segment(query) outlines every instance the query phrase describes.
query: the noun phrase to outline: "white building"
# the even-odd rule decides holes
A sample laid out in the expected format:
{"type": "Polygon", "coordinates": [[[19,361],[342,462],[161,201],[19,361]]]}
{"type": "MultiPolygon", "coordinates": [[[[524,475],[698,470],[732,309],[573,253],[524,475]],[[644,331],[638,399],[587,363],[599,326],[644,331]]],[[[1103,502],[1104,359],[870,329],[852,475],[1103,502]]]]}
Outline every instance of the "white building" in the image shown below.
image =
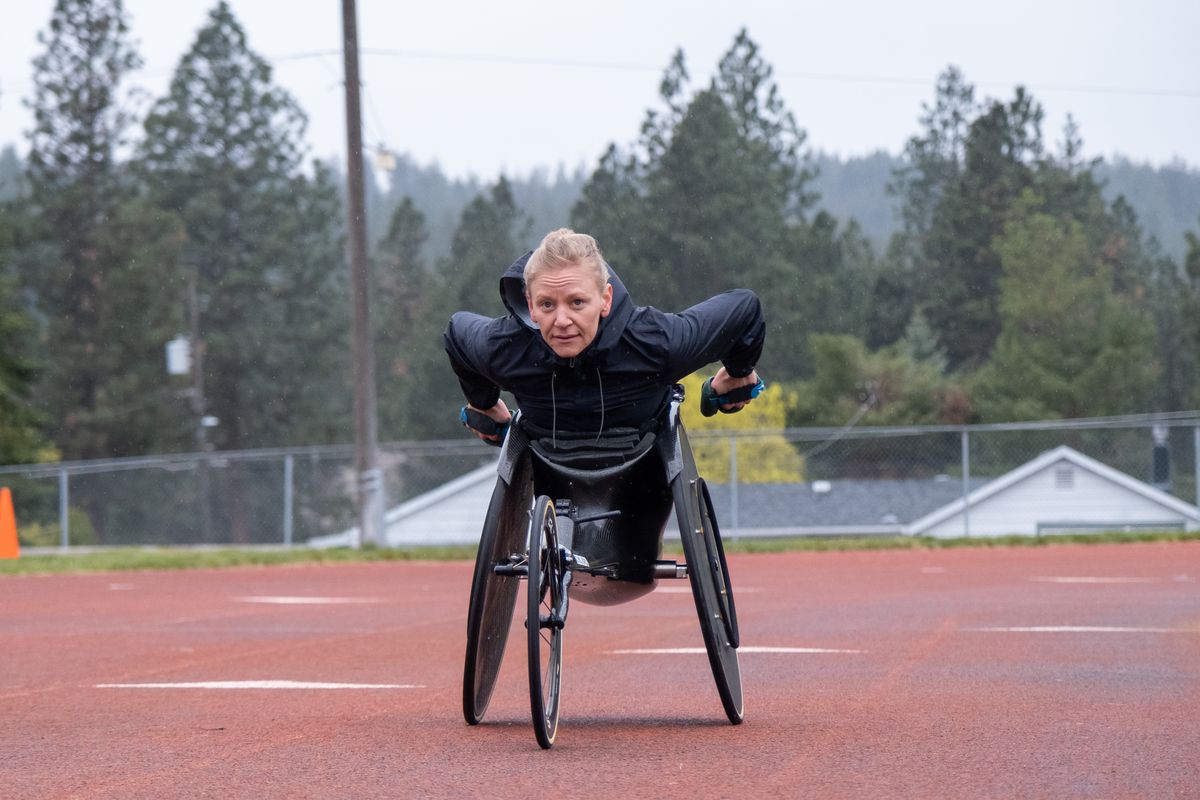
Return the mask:
{"type": "Polygon", "coordinates": [[[908,524],[906,534],[945,538],[968,536],[1032,535],[1087,532],[1151,530],[1197,530],[1200,526],[1200,509],[1066,446],[1060,446],[971,492],[965,499],[961,498],[908,524]]]}
{"type": "MultiPolygon", "coordinates": [[[[943,477],[930,479],[840,480],[791,484],[743,484],[736,504],[727,485],[710,486],[724,536],[887,535],[902,534],[946,538],[1112,531],[1200,529],[1200,513],[1196,507],[1063,445],[985,484],[977,477],[964,503],[961,482],[943,477]],[[730,519],[736,508],[737,525],[730,519]]],[[[384,547],[477,543],[497,477],[495,463],[485,465],[389,510],[385,516],[384,547]]],[[[346,546],[354,541],[356,527],[309,541],[310,546],[346,546]]],[[[673,519],[668,524],[667,538],[678,538],[673,519]]]]}
{"type": "MultiPolygon", "coordinates": [[[[381,545],[389,547],[430,545],[474,544],[478,542],[497,478],[497,467],[495,463],[489,463],[388,510],[385,514],[384,540],[381,545]]],[[[314,538],[308,542],[312,547],[330,547],[349,546],[357,537],[357,526],[339,533],[314,538]]]]}

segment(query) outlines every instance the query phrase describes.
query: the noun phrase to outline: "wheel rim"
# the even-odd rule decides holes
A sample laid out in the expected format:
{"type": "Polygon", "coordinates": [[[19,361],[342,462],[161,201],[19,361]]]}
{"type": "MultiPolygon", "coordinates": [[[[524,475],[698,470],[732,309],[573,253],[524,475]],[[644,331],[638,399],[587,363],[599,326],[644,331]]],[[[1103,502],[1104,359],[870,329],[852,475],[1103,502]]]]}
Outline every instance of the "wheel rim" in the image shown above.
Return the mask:
{"type": "Polygon", "coordinates": [[[520,498],[522,481],[515,481],[506,500],[505,488],[498,483],[489,508],[475,568],[468,617],[467,648],[464,678],[464,713],[467,723],[474,725],[481,721],[489,704],[500,668],[520,586],[518,578],[496,575],[493,570],[496,565],[508,563],[510,554],[519,553],[528,544],[525,540],[528,501],[520,498]]]}
{"type": "Polygon", "coordinates": [[[740,633],[738,627],[734,597],[723,544],[716,521],[716,515],[708,488],[703,479],[699,479],[704,506],[703,510],[707,517],[707,529],[711,534],[706,543],[710,545],[708,556],[709,567],[713,577],[713,587],[717,594],[717,598],[730,646],[737,648],[740,644],[740,633]]]}
{"type": "Polygon", "coordinates": [[[744,722],[744,703],[737,649],[732,646],[733,638],[725,620],[727,607],[721,598],[722,588],[729,585],[714,564],[720,564],[715,528],[710,524],[708,503],[704,499],[703,481],[698,475],[685,432],[680,425],[677,433],[683,470],[673,482],[672,487],[680,531],[685,533],[682,542],[702,633],[717,690],[729,721],[734,725],[744,722]]]}
{"type": "Polygon", "coordinates": [[[562,628],[558,625],[547,625],[548,621],[556,609],[561,610],[561,572],[553,505],[544,496],[536,501],[531,517],[530,532],[527,628],[529,644],[529,670],[531,709],[537,740],[543,748],[551,748],[556,735],[559,712],[559,691],[561,676],[562,628]]]}

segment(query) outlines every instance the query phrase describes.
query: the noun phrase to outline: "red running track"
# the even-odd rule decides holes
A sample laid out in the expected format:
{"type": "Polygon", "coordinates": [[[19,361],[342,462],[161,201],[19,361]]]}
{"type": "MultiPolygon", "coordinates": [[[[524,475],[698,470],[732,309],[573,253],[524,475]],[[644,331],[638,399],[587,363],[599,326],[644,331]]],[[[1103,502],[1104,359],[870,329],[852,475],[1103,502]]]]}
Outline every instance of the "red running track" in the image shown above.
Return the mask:
{"type": "Polygon", "coordinates": [[[703,654],[617,654],[611,651],[702,647],[687,581],[668,583],[645,599],[606,609],[573,604],[566,634],[562,721],[555,749],[541,752],[530,729],[522,640],[514,637],[486,723],[471,729],[460,718],[461,672],[470,563],[416,563],[0,578],[0,798],[194,798],[622,797],[637,793],[658,797],[1195,798],[1200,794],[1200,543],[731,556],[744,647],[807,648],[850,652],[742,653],[748,721],[737,728],[726,722],[703,654]],[[280,681],[352,684],[359,688],[147,688],[143,684],[280,681]]]}

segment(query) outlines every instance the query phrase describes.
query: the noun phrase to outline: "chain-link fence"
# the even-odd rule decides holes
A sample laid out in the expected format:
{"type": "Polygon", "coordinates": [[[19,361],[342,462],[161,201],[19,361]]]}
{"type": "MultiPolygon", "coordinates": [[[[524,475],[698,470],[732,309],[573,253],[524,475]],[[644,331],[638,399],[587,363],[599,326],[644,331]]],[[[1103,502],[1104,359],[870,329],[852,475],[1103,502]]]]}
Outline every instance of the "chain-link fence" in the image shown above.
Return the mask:
{"type": "MultiPolygon", "coordinates": [[[[694,433],[691,438],[726,535],[911,533],[913,523],[957,502],[1060,446],[1188,504],[1199,504],[1195,467],[1200,446],[1200,414],[1180,414],[1009,425],[788,430],[781,432],[694,433]],[[787,466],[763,471],[764,452],[782,445],[787,466]]],[[[28,546],[149,545],[294,545],[346,531],[356,525],[354,452],[350,445],[160,456],[125,459],[0,467],[0,485],[11,487],[22,543],[28,546]]],[[[379,458],[389,507],[419,498],[494,461],[497,453],[474,439],[382,444],[379,458]]],[[[482,500],[450,494],[437,502],[484,505],[493,480],[484,470],[482,500]]],[[[970,533],[968,505],[962,515],[963,533],[970,533]]]]}
{"type": "MultiPolygon", "coordinates": [[[[1195,413],[1181,414],[971,426],[867,427],[852,429],[790,429],[781,434],[693,435],[692,440],[699,460],[730,462],[723,472],[733,477],[710,486],[725,535],[915,533],[914,524],[945,508],[960,507],[955,520],[958,535],[984,534],[980,525],[972,530],[970,499],[1055,449],[1070,448],[1066,463],[1095,474],[1112,488],[1113,480],[1121,480],[1122,491],[1095,490],[1082,498],[1049,498],[1062,504],[1057,519],[1085,528],[1090,518],[1096,530],[1107,526],[1099,508],[1095,514],[1080,514],[1071,501],[1119,504],[1132,498],[1154,504],[1159,491],[1193,507],[1190,523],[1187,509],[1174,504],[1162,514],[1144,512],[1144,523],[1131,512],[1111,517],[1119,528],[1195,527],[1194,506],[1200,505],[1196,468],[1200,444],[1200,420],[1195,413]],[[801,474],[797,479],[766,482],[744,478],[748,465],[752,471],[762,442],[771,437],[784,439],[799,453],[801,474]]],[[[1055,509],[1046,509],[1047,520],[1055,518],[1055,509]]]]}
{"type": "MultiPolygon", "coordinates": [[[[22,544],[37,546],[136,545],[300,545],[318,536],[341,531],[357,524],[354,449],[350,445],[198,454],[186,454],[20,466],[0,467],[0,484],[11,487],[22,544]]],[[[385,495],[392,504],[411,499],[485,463],[495,462],[495,450],[473,441],[434,441],[381,445],[379,463],[385,477],[385,495]]]]}

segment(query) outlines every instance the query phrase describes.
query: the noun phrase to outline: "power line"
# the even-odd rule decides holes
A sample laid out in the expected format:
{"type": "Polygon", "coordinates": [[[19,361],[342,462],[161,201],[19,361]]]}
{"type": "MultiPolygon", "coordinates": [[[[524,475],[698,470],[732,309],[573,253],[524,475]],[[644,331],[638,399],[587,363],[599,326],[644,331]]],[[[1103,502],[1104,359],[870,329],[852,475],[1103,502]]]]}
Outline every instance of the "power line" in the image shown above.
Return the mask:
{"type": "MultiPolygon", "coordinates": [[[[665,66],[625,62],[597,61],[510,56],[506,55],[453,53],[379,48],[365,49],[360,51],[365,56],[472,63],[620,71],[645,71],[660,72],[665,66]]],[[[1200,99],[1200,91],[1076,84],[1013,83],[981,82],[974,84],[980,88],[1003,89],[1016,85],[1024,85],[1033,90],[1081,94],[1101,94],[1188,99],[1200,99]]],[[[779,77],[811,81],[884,85],[932,86],[934,82],[927,78],[862,74],[846,74],[803,71],[777,70],[774,74],[779,77]]],[[[276,62],[283,62],[340,56],[337,50],[320,50],[279,55],[270,59],[276,62]]]]}

